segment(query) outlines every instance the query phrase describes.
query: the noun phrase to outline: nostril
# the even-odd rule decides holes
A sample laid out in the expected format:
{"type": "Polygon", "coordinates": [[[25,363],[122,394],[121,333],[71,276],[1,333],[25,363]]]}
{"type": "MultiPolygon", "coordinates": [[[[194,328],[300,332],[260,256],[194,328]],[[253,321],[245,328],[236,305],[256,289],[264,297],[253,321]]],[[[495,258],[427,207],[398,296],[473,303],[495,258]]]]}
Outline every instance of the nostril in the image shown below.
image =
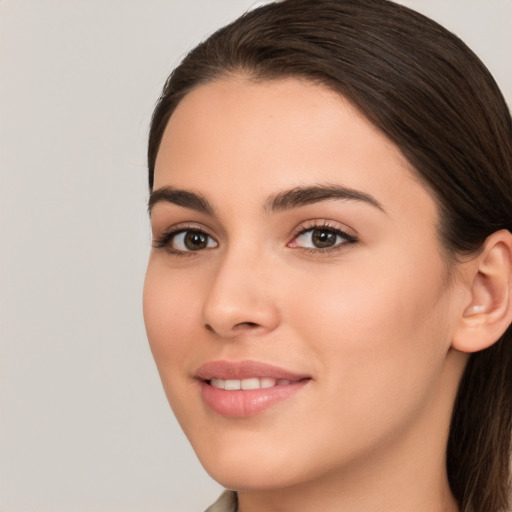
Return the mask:
{"type": "Polygon", "coordinates": [[[256,332],[262,326],[255,322],[240,322],[235,324],[230,327],[225,331],[221,328],[216,329],[214,326],[216,324],[205,323],[204,325],[205,329],[214,334],[229,338],[241,334],[245,332],[256,332]]]}
{"type": "Polygon", "coordinates": [[[254,328],[258,327],[258,324],[253,322],[242,322],[235,325],[234,328],[240,329],[249,328],[254,328]]]}
{"type": "Polygon", "coordinates": [[[253,322],[241,322],[232,326],[229,330],[229,332],[223,332],[214,328],[209,322],[204,324],[205,329],[212,333],[228,337],[235,336],[244,332],[245,331],[254,331],[261,326],[257,323],[253,322]]]}
{"type": "MultiPolygon", "coordinates": [[[[233,326],[233,330],[254,329],[255,329],[260,326],[255,322],[241,322],[233,326]]],[[[218,332],[209,324],[204,324],[204,325],[206,329],[207,330],[211,332],[218,332]]]]}

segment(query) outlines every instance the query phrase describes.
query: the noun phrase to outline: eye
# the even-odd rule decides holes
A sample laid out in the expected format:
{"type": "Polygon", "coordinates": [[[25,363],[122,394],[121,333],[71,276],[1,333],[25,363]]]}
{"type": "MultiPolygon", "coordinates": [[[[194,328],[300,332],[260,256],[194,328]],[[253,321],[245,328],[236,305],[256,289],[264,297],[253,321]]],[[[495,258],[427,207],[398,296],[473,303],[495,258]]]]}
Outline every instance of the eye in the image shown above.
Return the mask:
{"type": "Polygon", "coordinates": [[[289,245],[291,247],[297,247],[314,250],[323,250],[336,249],[342,245],[355,243],[357,240],[352,236],[338,228],[326,225],[305,228],[300,231],[289,245]]]}
{"type": "Polygon", "coordinates": [[[180,229],[182,230],[173,231],[163,234],[162,237],[156,240],[153,245],[157,248],[165,248],[172,253],[183,253],[203,250],[217,247],[217,242],[209,235],[201,230],[193,229],[180,229]]]}
{"type": "Polygon", "coordinates": [[[216,247],[216,243],[210,236],[203,232],[190,230],[188,231],[184,231],[174,234],[170,241],[173,249],[180,251],[196,251],[208,248],[216,247]]]}

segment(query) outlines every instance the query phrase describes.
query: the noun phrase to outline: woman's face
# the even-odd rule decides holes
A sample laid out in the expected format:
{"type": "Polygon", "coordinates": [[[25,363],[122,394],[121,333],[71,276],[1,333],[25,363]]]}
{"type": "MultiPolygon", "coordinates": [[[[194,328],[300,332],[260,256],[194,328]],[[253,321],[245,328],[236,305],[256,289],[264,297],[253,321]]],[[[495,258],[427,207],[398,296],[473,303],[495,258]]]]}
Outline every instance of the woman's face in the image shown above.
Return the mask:
{"type": "Polygon", "coordinates": [[[436,236],[437,212],[433,197],[413,174],[399,150],[345,99],[323,87],[292,78],[256,84],[238,76],[197,87],[182,100],[167,126],[157,158],[151,216],[154,241],[147,272],[144,295],[144,313],[149,340],[168,399],[182,427],[207,471],[223,485],[237,489],[279,488],[312,481],[364,465],[365,461],[416,454],[426,461],[439,452],[435,439],[444,439],[459,374],[454,369],[450,344],[460,300],[456,283],[450,283],[436,236]]]}

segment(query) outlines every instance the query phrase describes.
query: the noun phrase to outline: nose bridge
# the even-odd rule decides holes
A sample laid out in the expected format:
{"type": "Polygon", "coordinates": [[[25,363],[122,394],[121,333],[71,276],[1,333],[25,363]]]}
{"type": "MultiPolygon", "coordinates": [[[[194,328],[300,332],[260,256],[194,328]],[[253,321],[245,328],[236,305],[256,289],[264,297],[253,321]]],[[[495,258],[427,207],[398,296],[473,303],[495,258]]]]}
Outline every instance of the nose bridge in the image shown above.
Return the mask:
{"type": "Polygon", "coordinates": [[[244,333],[261,334],[274,330],[278,323],[278,312],[272,292],[272,283],[268,272],[264,254],[260,251],[255,251],[253,246],[240,244],[226,250],[213,275],[209,290],[203,305],[203,318],[205,326],[210,330],[222,337],[231,338],[244,333]]]}

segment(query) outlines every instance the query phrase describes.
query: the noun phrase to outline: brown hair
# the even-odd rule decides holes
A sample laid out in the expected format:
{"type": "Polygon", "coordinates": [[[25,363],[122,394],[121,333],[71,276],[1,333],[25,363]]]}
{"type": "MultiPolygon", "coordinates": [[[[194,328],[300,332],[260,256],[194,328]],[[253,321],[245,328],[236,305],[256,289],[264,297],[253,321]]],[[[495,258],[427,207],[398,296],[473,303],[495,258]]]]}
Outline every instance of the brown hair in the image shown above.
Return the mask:
{"type": "MultiPolygon", "coordinates": [[[[293,76],[302,77],[329,87],[350,100],[398,146],[437,199],[440,215],[439,233],[443,246],[452,257],[477,250],[491,233],[501,229],[512,231],[512,123],[507,106],[494,80],[484,65],[462,41],[432,20],[388,0],[286,0],[251,11],[215,33],[189,53],[168,79],[153,115],[148,146],[149,185],[152,190],[155,161],[162,136],[170,116],[181,99],[195,87],[231,73],[243,73],[257,81],[293,76]]],[[[510,459],[512,420],[512,332],[510,328],[492,347],[471,356],[460,386],[454,409],[447,451],[447,472],[452,490],[463,512],[502,512],[509,509],[510,459]]]]}

